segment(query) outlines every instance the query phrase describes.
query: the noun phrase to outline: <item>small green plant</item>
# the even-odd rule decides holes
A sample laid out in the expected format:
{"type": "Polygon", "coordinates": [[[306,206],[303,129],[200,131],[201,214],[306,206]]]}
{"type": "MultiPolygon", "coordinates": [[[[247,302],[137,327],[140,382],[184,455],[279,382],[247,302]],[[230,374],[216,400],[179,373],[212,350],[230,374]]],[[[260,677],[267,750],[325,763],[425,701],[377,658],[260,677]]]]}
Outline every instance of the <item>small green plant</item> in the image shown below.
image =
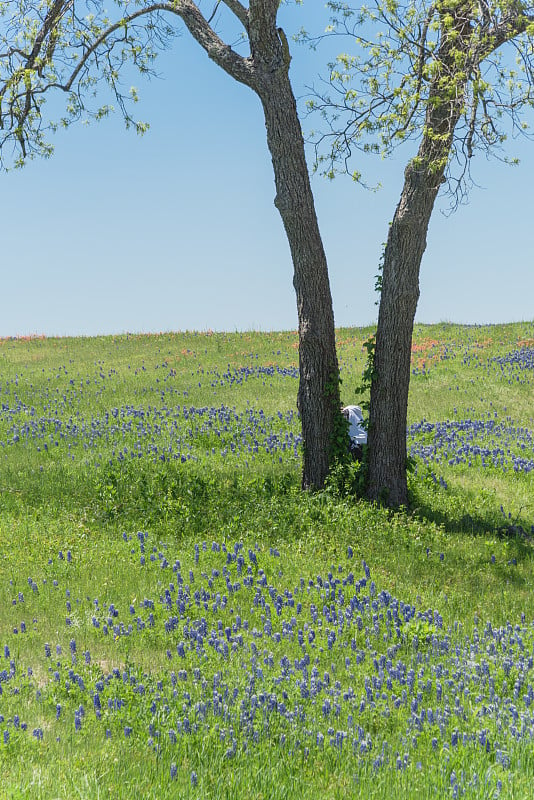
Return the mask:
{"type": "Polygon", "coordinates": [[[344,461],[339,461],[332,466],[327,479],[325,491],[329,494],[336,498],[361,498],[365,496],[367,470],[366,449],[364,447],[364,457],[361,462],[352,461],[350,454],[344,461]]]}
{"type": "Polygon", "coordinates": [[[425,620],[417,619],[413,619],[403,625],[401,629],[403,642],[416,649],[423,649],[431,644],[431,637],[437,633],[435,627],[425,620]]]}

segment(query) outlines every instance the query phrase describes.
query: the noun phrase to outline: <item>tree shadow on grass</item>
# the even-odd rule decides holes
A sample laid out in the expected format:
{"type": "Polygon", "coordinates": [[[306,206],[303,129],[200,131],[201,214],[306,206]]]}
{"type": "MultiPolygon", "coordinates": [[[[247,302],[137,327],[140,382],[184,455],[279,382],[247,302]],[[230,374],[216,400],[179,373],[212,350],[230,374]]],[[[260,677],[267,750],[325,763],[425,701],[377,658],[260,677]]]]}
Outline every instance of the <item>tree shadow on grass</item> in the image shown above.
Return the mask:
{"type": "Polygon", "coordinates": [[[468,536],[494,536],[502,540],[507,540],[513,549],[510,553],[511,557],[522,561],[532,556],[534,544],[534,536],[532,530],[525,521],[518,518],[511,520],[506,520],[501,514],[500,509],[489,509],[485,512],[472,510],[472,499],[467,492],[463,492],[459,489],[455,489],[456,496],[464,497],[465,502],[460,504],[467,510],[461,511],[453,508],[445,510],[433,504],[423,496],[418,496],[415,492],[411,499],[411,513],[421,519],[434,523],[448,533],[461,534],[468,536]],[[500,524],[499,516],[501,516],[502,524],[500,524]]]}

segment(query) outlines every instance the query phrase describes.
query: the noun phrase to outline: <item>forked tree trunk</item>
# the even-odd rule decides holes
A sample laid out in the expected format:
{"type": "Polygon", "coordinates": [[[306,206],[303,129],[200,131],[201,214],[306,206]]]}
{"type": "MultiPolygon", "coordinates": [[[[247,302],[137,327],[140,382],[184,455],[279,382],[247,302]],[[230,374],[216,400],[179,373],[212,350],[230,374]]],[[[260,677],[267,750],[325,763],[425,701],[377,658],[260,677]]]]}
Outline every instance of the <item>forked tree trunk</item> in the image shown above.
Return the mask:
{"type": "MultiPolygon", "coordinates": [[[[371,387],[368,444],[368,497],[394,507],[408,505],[406,435],[412,335],[415,315],[419,294],[419,275],[431,215],[450,155],[455,127],[460,116],[466,85],[457,79],[462,67],[457,61],[459,51],[465,56],[468,51],[470,32],[469,18],[461,15],[461,10],[453,3],[454,31],[458,36],[443,35],[446,27],[442,26],[442,40],[437,55],[440,69],[430,88],[424,132],[417,156],[408,165],[401,197],[390,227],[383,262],[382,284],[371,387]],[[443,99],[452,84],[443,86],[444,75],[454,81],[453,99],[443,99]]],[[[449,11],[443,3],[443,15],[449,11]]]]}

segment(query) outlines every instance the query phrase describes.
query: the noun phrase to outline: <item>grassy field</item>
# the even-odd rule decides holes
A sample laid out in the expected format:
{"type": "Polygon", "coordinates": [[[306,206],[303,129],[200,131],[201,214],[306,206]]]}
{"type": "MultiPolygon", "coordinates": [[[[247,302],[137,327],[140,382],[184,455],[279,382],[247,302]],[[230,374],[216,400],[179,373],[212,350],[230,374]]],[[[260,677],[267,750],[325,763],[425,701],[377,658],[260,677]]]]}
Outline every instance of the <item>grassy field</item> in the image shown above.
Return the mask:
{"type": "MultiPolygon", "coordinates": [[[[344,495],[337,480],[316,496],[299,492],[301,441],[296,407],[298,351],[296,333],[122,335],[103,338],[0,340],[0,798],[194,798],[531,798],[534,775],[534,490],[534,323],[500,326],[416,326],[407,443],[416,467],[410,475],[411,508],[394,514],[344,495]]],[[[344,403],[356,402],[370,329],[345,329],[337,331],[344,403]]]]}

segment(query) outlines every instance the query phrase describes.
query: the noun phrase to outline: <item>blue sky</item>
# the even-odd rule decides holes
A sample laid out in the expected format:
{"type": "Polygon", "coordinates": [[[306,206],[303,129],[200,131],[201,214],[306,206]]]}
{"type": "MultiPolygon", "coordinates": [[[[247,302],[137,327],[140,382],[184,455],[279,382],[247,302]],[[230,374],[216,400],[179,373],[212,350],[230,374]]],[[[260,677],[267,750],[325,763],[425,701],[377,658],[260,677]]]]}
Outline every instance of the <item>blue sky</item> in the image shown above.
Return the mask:
{"type": "MultiPolygon", "coordinates": [[[[91,126],[76,125],[54,137],[56,152],[50,160],[33,160],[22,170],[2,174],[2,289],[0,303],[0,336],[37,334],[74,335],[171,330],[276,330],[297,328],[291,257],[274,201],[274,183],[260,103],[254,94],[217,69],[185,31],[157,62],[162,79],[147,82],[131,77],[141,95],[135,114],[151,124],[144,138],[125,130],[119,114],[91,126]]],[[[472,171],[480,187],[471,192],[469,204],[445,218],[446,198],[440,201],[432,219],[422,270],[418,322],[484,323],[533,319],[534,279],[532,237],[532,187],[534,183],[534,144],[511,140],[507,153],[521,157],[521,166],[513,168],[478,155],[472,171]]],[[[357,166],[372,180],[379,179],[384,188],[372,194],[341,176],[331,183],[319,176],[312,177],[317,211],[328,258],[337,327],[373,323],[377,313],[373,288],[383,242],[399,196],[408,151],[401,149],[393,160],[381,161],[362,155],[357,166]]],[[[326,55],[293,43],[291,76],[297,98],[325,72],[326,55]]],[[[311,30],[321,30],[327,21],[322,2],[307,0],[301,8],[285,8],[281,18],[288,35],[304,25],[311,30]]],[[[318,124],[303,118],[304,131],[318,124]]]]}

